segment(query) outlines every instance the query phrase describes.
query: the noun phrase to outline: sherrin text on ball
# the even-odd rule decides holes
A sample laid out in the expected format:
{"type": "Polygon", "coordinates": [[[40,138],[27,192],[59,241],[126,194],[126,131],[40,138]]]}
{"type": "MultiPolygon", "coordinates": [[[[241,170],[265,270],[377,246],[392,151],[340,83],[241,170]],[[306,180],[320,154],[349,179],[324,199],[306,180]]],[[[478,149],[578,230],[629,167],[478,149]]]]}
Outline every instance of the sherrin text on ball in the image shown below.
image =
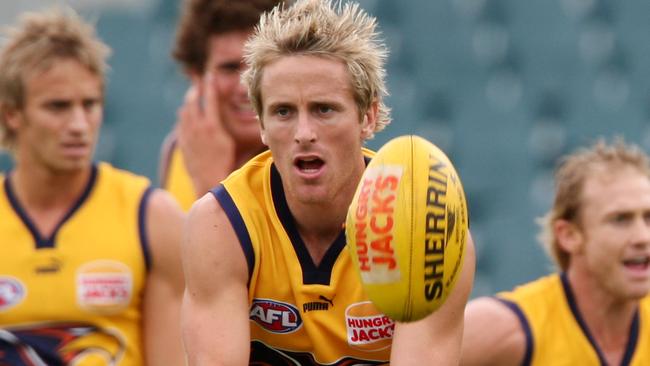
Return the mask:
{"type": "Polygon", "coordinates": [[[346,227],[346,236],[354,263],[359,272],[365,291],[374,304],[389,317],[397,321],[407,322],[421,319],[441,306],[452,291],[461,271],[468,232],[468,216],[466,200],[460,179],[448,157],[436,146],[424,139],[416,136],[401,136],[388,142],[377,152],[365,170],[347,214],[346,227]]]}

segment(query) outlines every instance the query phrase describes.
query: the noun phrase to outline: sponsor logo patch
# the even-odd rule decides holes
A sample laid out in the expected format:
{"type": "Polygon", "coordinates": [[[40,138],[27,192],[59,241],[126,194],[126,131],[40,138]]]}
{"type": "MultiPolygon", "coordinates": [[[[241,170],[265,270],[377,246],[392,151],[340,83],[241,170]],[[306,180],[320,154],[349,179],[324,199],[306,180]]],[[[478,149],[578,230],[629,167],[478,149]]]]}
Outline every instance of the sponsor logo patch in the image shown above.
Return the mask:
{"type": "Polygon", "coordinates": [[[306,313],[312,311],[325,311],[329,310],[329,303],[325,302],[308,302],[303,304],[303,312],[306,313]]]}
{"type": "Polygon", "coordinates": [[[378,351],[390,347],[395,326],[394,321],[380,311],[369,301],[351,304],[346,310],[346,323],[348,344],[353,347],[367,351],[378,351]]]}
{"type": "Polygon", "coordinates": [[[264,329],[272,333],[291,333],[299,329],[302,325],[302,320],[298,310],[294,305],[269,299],[254,299],[251,306],[249,317],[264,329]]]}
{"type": "Polygon", "coordinates": [[[26,290],[23,284],[17,279],[13,277],[7,276],[0,276],[0,311],[3,311],[13,307],[20,303],[24,299],[26,294],[26,290]]]}
{"type": "Polygon", "coordinates": [[[99,313],[116,313],[127,307],[130,302],[132,296],[133,286],[132,274],[128,267],[122,263],[108,260],[99,260],[84,264],[77,272],[76,282],[77,286],[77,302],[83,308],[89,311],[99,313]]]}
{"type": "Polygon", "coordinates": [[[63,260],[53,256],[42,260],[42,262],[36,265],[35,269],[35,273],[40,275],[53,274],[59,273],[63,265],[63,260]]]}

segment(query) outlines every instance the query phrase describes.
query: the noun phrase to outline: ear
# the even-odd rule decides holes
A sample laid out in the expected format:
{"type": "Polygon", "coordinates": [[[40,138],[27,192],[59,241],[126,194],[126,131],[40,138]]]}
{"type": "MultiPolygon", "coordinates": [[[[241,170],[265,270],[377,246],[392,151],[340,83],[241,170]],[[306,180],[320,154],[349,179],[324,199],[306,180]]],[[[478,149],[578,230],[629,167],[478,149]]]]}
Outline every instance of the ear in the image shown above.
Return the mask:
{"type": "Polygon", "coordinates": [[[570,221],[564,220],[557,220],[553,225],[554,234],[560,247],[565,251],[572,254],[576,254],[582,251],[584,240],[584,236],[578,225],[570,221]]]}
{"type": "Polygon", "coordinates": [[[264,125],[261,119],[259,119],[260,125],[260,132],[261,140],[264,145],[268,147],[266,135],[266,131],[264,127],[264,125]]]}
{"type": "Polygon", "coordinates": [[[364,141],[372,136],[373,136],[377,123],[379,112],[379,103],[375,98],[364,115],[361,124],[361,136],[364,141]]]}
{"type": "Polygon", "coordinates": [[[18,109],[11,107],[5,106],[0,112],[1,113],[7,129],[14,131],[18,129],[21,123],[22,115],[18,109]]]}

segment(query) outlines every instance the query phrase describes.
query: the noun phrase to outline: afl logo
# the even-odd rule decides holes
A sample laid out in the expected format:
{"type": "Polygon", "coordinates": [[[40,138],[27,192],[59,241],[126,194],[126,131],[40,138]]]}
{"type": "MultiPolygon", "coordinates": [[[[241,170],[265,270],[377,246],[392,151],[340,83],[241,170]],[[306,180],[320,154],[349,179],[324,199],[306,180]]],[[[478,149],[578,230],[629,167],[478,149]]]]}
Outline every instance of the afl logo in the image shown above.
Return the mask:
{"type": "Polygon", "coordinates": [[[302,321],[298,309],[292,305],[287,303],[266,299],[254,299],[251,306],[250,315],[250,319],[254,321],[264,329],[272,333],[291,333],[299,329],[302,325],[302,321]]]}
{"type": "Polygon", "coordinates": [[[26,294],[25,288],[21,282],[16,279],[12,277],[4,276],[0,276],[0,311],[3,311],[12,307],[16,305],[21,302],[24,298],[26,294]]]}

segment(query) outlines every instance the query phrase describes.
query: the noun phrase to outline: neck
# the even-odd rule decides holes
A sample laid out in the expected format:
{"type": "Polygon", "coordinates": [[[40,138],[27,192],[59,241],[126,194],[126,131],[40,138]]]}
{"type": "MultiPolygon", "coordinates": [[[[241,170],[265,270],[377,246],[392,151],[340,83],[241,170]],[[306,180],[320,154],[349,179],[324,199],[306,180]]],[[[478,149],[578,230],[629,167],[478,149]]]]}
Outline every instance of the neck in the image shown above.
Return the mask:
{"type": "Polygon", "coordinates": [[[44,168],[30,168],[22,166],[18,163],[16,168],[12,174],[12,187],[18,199],[26,210],[46,210],[58,207],[68,208],[79,198],[86,186],[90,176],[91,170],[90,166],[80,170],[71,172],[59,172],[44,168]]]}
{"type": "Polygon", "coordinates": [[[296,223],[297,229],[313,259],[315,264],[318,264],[327,250],[331,245],[342,229],[346,219],[348,209],[353,198],[358,184],[365,168],[365,162],[362,155],[356,170],[350,176],[349,184],[344,184],[334,197],[330,200],[319,202],[310,202],[306,203],[295,200],[287,196],[287,203],[296,223]]]}
{"type": "Polygon", "coordinates": [[[575,298],[576,305],[586,325],[596,342],[610,362],[612,357],[617,360],[614,364],[619,364],[627,344],[634,315],[638,308],[640,302],[636,299],[626,299],[616,298],[591,276],[583,271],[570,269],[567,274],[570,285],[575,298]]]}
{"type": "Polygon", "coordinates": [[[345,206],[340,203],[332,203],[317,205],[292,204],[288,202],[291,211],[294,217],[297,229],[311,256],[314,263],[318,265],[327,251],[341,231],[346,218],[347,210],[350,200],[345,206]]]}

